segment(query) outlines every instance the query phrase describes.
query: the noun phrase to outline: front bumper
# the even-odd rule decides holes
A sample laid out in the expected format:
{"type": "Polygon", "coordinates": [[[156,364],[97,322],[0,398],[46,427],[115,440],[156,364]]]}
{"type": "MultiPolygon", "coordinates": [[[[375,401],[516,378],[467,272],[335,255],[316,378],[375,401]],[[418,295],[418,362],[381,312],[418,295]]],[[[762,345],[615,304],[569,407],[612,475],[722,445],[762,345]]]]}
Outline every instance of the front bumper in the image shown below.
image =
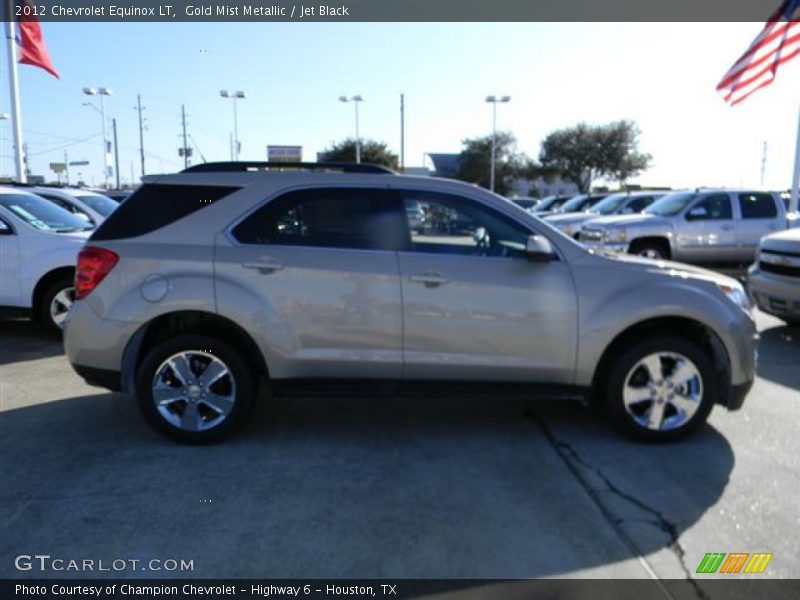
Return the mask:
{"type": "Polygon", "coordinates": [[[800,278],[766,273],[759,268],[757,263],[748,269],[747,282],[748,292],[755,303],[762,311],[782,319],[800,322],[800,278]]]}

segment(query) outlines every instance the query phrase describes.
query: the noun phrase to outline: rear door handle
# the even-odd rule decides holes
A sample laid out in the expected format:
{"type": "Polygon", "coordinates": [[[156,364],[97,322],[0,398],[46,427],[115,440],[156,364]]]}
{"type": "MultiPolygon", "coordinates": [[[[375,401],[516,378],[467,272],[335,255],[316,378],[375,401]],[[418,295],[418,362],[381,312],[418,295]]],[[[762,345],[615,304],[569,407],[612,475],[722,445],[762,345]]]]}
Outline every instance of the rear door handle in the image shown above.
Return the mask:
{"type": "Polygon", "coordinates": [[[413,275],[408,278],[412,281],[422,283],[427,287],[437,287],[441,285],[445,284],[449,282],[449,280],[437,274],[433,273],[427,273],[420,275],[413,275]]]}
{"type": "Polygon", "coordinates": [[[242,267],[250,269],[255,269],[263,273],[270,273],[279,270],[283,269],[283,265],[276,261],[265,261],[263,262],[257,261],[253,262],[248,262],[242,263],[242,267]]]}
{"type": "Polygon", "coordinates": [[[721,228],[724,231],[732,231],[734,228],[734,226],[732,225],[722,225],[721,228]]]}

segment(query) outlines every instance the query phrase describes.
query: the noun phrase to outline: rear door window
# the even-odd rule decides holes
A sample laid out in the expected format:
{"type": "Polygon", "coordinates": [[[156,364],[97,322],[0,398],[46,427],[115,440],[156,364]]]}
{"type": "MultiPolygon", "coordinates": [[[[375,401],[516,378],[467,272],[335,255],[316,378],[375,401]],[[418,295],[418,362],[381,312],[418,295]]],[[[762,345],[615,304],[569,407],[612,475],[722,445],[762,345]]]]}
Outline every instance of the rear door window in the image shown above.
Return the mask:
{"type": "Polygon", "coordinates": [[[747,193],[738,195],[739,203],[743,219],[768,219],[777,217],[777,209],[775,201],[771,195],[763,193],[747,193]]]}
{"type": "Polygon", "coordinates": [[[143,235],[164,227],[212,204],[218,200],[235,192],[240,188],[228,186],[184,185],[160,184],[145,184],[136,191],[105,220],[92,236],[92,240],[109,240],[130,238],[143,235]]]}
{"type": "Polygon", "coordinates": [[[399,200],[386,190],[358,188],[318,188],[289,192],[269,202],[236,226],[232,232],[235,239],[243,244],[256,244],[378,250],[399,250],[405,239],[404,219],[405,213],[399,200]]]}

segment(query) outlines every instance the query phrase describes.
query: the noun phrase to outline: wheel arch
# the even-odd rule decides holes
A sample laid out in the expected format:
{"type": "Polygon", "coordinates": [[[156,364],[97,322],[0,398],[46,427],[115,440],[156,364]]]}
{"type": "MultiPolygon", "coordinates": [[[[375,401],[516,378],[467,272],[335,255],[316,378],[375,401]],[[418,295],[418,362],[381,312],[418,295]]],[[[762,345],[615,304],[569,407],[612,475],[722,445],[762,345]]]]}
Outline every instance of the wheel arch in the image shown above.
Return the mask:
{"type": "Polygon", "coordinates": [[[157,316],[140,327],[129,341],[123,354],[122,365],[122,389],[126,392],[134,392],[136,372],[146,353],[159,342],[179,334],[201,334],[216,337],[240,349],[244,358],[253,368],[258,379],[269,379],[269,371],[263,354],[253,338],[245,329],[233,321],[217,314],[203,311],[174,311],[157,316]]]}
{"type": "Polygon", "coordinates": [[[602,353],[592,379],[592,395],[601,399],[611,368],[613,359],[624,347],[646,337],[658,334],[667,334],[685,338],[698,344],[712,359],[720,391],[720,402],[724,404],[728,401],[725,392],[730,386],[730,357],[724,343],[711,327],[695,319],[679,316],[662,316],[647,319],[631,325],[616,335],[602,353]]]}
{"type": "Polygon", "coordinates": [[[673,251],[669,236],[663,235],[650,235],[648,236],[634,237],[629,243],[629,253],[635,254],[638,248],[647,244],[655,244],[661,247],[665,250],[667,255],[666,258],[669,259],[673,256],[673,251]]]}
{"type": "Polygon", "coordinates": [[[74,279],[75,271],[75,266],[63,266],[52,269],[40,277],[33,289],[31,296],[32,315],[38,315],[41,307],[41,297],[50,285],[62,277],[68,276],[74,279]]]}

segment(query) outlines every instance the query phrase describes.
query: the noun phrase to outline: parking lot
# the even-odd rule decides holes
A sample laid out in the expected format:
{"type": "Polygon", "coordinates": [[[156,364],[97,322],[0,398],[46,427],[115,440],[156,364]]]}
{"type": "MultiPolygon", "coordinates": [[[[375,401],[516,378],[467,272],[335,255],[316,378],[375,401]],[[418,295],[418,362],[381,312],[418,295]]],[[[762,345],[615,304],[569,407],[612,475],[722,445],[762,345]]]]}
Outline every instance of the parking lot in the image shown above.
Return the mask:
{"type": "Polygon", "coordinates": [[[78,576],[83,573],[16,571],[13,558],[20,554],[46,554],[67,559],[193,559],[194,571],[168,576],[219,577],[523,578],[540,577],[698,578],[715,579],[694,572],[706,552],[767,552],[775,554],[763,577],[795,577],[800,567],[800,518],[797,508],[800,401],[800,331],[759,313],[761,343],[758,379],[742,410],[731,414],[718,407],[698,434],[683,443],[647,446],[622,439],[598,416],[576,404],[502,399],[287,399],[262,404],[256,419],[242,434],[223,444],[209,447],[180,446],[160,438],[141,420],[131,398],[87,386],[71,371],[58,342],[25,321],[0,321],[0,577],[78,576]]]}

